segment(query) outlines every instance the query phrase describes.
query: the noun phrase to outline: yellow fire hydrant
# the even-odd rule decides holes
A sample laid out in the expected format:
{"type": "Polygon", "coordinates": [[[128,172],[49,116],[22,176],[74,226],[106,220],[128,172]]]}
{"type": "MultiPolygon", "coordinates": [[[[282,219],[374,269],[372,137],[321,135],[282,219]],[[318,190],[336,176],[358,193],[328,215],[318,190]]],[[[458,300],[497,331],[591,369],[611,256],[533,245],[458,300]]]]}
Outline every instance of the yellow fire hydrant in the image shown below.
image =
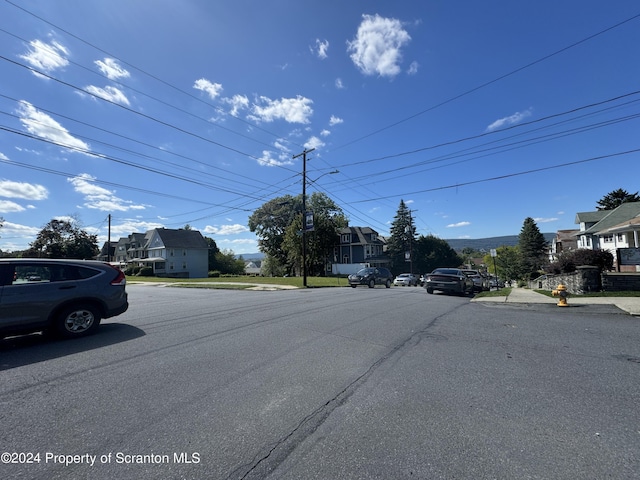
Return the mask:
{"type": "Polygon", "coordinates": [[[558,295],[559,299],[557,305],[557,306],[564,307],[568,306],[567,301],[568,294],[566,286],[562,284],[559,284],[556,289],[551,292],[554,297],[558,295]]]}

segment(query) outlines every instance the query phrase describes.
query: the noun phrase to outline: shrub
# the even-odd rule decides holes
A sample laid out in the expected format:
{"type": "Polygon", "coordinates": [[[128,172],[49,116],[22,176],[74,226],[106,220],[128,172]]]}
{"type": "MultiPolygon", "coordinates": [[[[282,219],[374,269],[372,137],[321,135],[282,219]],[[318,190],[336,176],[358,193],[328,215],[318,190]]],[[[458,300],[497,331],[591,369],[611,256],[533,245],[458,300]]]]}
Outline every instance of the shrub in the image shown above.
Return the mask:
{"type": "Polygon", "coordinates": [[[220,277],[221,274],[219,270],[218,272],[217,270],[215,271],[209,271],[208,273],[208,277],[211,278],[216,278],[220,277]]]}
{"type": "Polygon", "coordinates": [[[601,250],[578,249],[561,253],[556,261],[548,265],[547,270],[548,273],[570,273],[575,271],[576,267],[589,265],[598,267],[601,272],[613,269],[613,256],[609,251],[601,250]]]}
{"type": "Polygon", "coordinates": [[[140,269],[138,273],[139,276],[153,276],[153,268],[151,267],[146,266],[144,267],[140,267],[140,269]]]}

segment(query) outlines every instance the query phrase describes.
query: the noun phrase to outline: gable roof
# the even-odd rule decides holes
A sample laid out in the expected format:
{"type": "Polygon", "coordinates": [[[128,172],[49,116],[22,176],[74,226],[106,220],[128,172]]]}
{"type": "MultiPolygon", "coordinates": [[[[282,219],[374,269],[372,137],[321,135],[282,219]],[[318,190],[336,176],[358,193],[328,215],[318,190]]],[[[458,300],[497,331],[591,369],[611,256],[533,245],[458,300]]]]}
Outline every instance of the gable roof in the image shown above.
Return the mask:
{"type": "Polygon", "coordinates": [[[582,212],[576,213],[575,223],[579,224],[580,223],[595,223],[599,221],[607,215],[609,211],[603,211],[582,212]]]}
{"type": "Polygon", "coordinates": [[[594,225],[581,233],[582,234],[597,234],[618,225],[622,224],[640,216],[640,202],[628,202],[622,204],[614,210],[605,211],[601,211],[607,214],[594,225]]]}
{"type": "Polygon", "coordinates": [[[208,249],[208,244],[200,232],[196,230],[173,229],[157,228],[148,232],[147,233],[147,240],[150,240],[154,232],[159,236],[165,248],[201,249],[208,249]]]}

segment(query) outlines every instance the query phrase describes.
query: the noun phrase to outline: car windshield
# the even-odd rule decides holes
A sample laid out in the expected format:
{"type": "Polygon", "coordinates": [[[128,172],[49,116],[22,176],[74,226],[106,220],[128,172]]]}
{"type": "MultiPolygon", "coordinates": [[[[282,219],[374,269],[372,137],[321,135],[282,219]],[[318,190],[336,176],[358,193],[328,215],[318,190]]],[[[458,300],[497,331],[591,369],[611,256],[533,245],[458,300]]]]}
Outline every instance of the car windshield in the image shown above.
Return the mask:
{"type": "Polygon", "coordinates": [[[366,268],[359,270],[356,275],[363,276],[369,275],[374,273],[374,269],[372,268],[366,268]]]}
{"type": "Polygon", "coordinates": [[[432,272],[434,274],[456,275],[459,275],[460,271],[455,269],[437,269],[432,272]]]}

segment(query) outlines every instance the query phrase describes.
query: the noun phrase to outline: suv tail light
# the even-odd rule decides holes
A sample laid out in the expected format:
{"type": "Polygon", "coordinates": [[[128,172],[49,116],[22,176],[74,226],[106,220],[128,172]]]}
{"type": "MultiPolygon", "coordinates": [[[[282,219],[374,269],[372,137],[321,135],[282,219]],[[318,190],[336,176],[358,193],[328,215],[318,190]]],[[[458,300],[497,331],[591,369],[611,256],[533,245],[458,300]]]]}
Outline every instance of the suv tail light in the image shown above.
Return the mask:
{"type": "Polygon", "coordinates": [[[112,267],[113,269],[117,271],[117,276],[109,283],[114,286],[125,285],[126,285],[126,277],[124,273],[119,269],[112,267]]]}

